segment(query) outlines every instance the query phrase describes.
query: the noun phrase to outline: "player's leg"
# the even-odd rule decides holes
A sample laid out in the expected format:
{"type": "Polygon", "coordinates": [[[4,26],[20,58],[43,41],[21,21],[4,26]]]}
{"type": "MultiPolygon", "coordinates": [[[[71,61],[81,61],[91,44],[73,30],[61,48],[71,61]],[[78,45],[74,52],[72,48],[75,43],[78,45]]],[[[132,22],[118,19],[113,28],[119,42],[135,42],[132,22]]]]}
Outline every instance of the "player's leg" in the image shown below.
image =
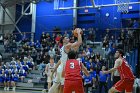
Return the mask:
{"type": "Polygon", "coordinates": [[[133,89],[134,80],[126,80],[126,82],[125,87],[126,85],[125,89],[125,93],[132,93],[133,89]]]}
{"type": "Polygon", "coordinates": [[[63,93],[63,91],[64,85],[60,85],[59,93],[63,93]]]}
{"type": "Polygon", "coordinates": [[[47,80],[48,84],[48,91],[51,87],[51,84],[52,80],[51,82],[51,77],[46,78],[49,80],[47,80]]]}
{"type": "MultiPolygon", "coordinates": [[[[64,91],[61,93],[72,93],[72,86],[73,88],[72,83],[74,81],[65,80],[64,85],[64,91]]],[[[75,93],[76,93],[76,92],[75,91],[75,93]]]]}
{"type": "Polygon", "coordinates": [[[64,79],[65,78],[61,77],[61,83],[59,93],[63,93],[64,83],[64,79]]]}
{"type": "Polygon", "coordinates": [[[54,82],[50,89],[49,88],[48,93],[59,93],[59,89],[60,83],[56,83],[54,82]]]}
{"type": "Polygon", "coordinates": [[[108,93],[110,93],[121,92],[126,89],[125,88],[125,86],[126,88],[124,80],[119,80],[111,89],[110,88],[108,93]]]}
{"type": "Polygon", "coordinates": [[[84,89],[82,80],[79,80],[75,81],[73,85],[75,89],[75,93],[84,93],[84,89]]]}
{"type": "Polygon", "coordinates": [[[114,88],[116,87],[112,87],[111,90],[110,88],[108,93],[113,93],[120,92],[114,88]]]}

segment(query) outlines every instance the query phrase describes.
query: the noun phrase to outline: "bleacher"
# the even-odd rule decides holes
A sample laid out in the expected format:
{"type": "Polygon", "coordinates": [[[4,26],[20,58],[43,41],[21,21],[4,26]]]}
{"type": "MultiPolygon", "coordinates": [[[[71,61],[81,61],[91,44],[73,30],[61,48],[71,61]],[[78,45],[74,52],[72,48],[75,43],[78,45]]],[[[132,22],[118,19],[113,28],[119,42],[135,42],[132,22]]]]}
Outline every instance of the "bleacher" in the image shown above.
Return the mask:
{"type": "MultiPolygon", "coordinates": [[[[26,78],[25,78],[23,82],[17,82],[16,85],[17,86],[16,89],[25,90],[32,90],[39,91],[43,90],[45,81],[45,79],[42,75],[42,71],[37,70],[33,70],[29,73],[31,74],[28,74],[26,78]]],[[[3,84],[0,83],[0,88],[3,88],[3,84]]]]}

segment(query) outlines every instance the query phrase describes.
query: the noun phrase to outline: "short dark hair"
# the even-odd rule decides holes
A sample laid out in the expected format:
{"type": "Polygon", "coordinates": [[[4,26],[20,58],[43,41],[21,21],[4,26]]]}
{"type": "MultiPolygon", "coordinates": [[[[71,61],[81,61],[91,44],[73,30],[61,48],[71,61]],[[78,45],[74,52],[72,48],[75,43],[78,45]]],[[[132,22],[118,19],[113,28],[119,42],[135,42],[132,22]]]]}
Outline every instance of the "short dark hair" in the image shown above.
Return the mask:
{"type": "Polygon", "coordinates": [[[61,37],[60,42],[62,45],[63,43],[63,41],[64,37],[65,36],[61,37]]]}
{"type": "Polygon", "coordinates": [[[123,55],[121,55],[123,58],[124,54],[124,51],[121,49],[117,49],[117,51],[121,54],[123,55]]]}
{"type": "Polygon", "coordinates": [[[68,53],[68,58],[71,59],[75,59],[77,54],[76,53],[74,50],[70,50],[68,53]]]}

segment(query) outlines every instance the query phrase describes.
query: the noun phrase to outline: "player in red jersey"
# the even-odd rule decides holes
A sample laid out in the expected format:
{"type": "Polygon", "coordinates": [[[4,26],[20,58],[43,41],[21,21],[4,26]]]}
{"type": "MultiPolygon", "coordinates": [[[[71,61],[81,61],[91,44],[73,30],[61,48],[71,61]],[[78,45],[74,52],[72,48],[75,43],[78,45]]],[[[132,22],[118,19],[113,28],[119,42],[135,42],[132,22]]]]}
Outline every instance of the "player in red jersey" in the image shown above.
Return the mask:
{"type": "Polygon", "coordinates": [[[83,72],[88,76],[89,74],[87,70],[83,64],[79,61],[75,59],[76,57],[76,52],[72,50],[68,53],[68,56],[69,60],[67,60],[64,71],[64,75],[65,79],[64,84],[64,89],[63,93],[72,93],[72,91],[75,91],[75,93],[84,93],[83,83],[82,81],[81,70],[81,68],[83,72]]]}
{"type": "Polygon", "coordinates": [[[115,62],[114,68],[111,69],[107,71],[104,71],[104,74],[110,73],[116,70],[117,69],[119,71],[121,80],[118,81],[109,91],[109,93],[122,92],[124,89],[125,91],[125,93],[132,93],[134,81],[135,77],[132,72],[132,71],[127,62],[123,57],[124,54],[122,50],[120,49],[118,49],[115,54],[115,58],[117,58],[115,62]]]}

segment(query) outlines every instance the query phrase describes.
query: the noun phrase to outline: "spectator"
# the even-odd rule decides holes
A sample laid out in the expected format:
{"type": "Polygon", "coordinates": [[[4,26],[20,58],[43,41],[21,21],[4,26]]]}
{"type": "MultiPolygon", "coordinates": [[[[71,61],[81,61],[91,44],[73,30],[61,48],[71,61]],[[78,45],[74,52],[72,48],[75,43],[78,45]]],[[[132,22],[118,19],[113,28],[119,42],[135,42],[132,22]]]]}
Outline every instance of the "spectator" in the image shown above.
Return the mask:
{"type": "Polygon", "coordinates": [[[136,20],[134,20],[133,25],[132,27],[135,28],[139,28],[140,25],[139,24],[136,20]]]}
{"type": "Polygon", "coordinates": [[[48,53],[50,56],[51,57],[53,57],[54,59],[55,53],[55,49],[51,46],[50,45],[50,49],[48,53]]]}
{"type": "Polygon", "coordinates": [[[4,85],[4,90],[7,90],[6,83],[6,75],[4,70],[2,70],[2,73],[0,75],[0,83],[3,83],[4,85]]]}
{"type": "Polygon", "coordinates": [[[84,80],[85,92],[85,93],[89,93],[91,90],[90,89],[92,88],[93,82],[92,78],[92,74],[91,74],[88,76],[85,75],[83,76],[84,80]]]}
{"type": "Polygon", "coordinates": [[[19,80],[18,70],[17,72],[16,70],[15,74],[12,75],[12,77],[11,84],[13,88],[12,89],[14,92],[16,88],[16,82],[20,81],[19,80]]]}
{"type": "Polygon", "coordinates": [[[98,81],[99,79],[99,93],[103,93],[101,92],[102,90],[103,85],[104,86],[105,92],[106,93],[108,92],[107,84],[108,80],[108,76],[109,78],[108,74],[103,74],[103,71],[107,70],[106,69],[106,67],[104,66],[102,66],[102,71],[99,72],[98,81]]]}

